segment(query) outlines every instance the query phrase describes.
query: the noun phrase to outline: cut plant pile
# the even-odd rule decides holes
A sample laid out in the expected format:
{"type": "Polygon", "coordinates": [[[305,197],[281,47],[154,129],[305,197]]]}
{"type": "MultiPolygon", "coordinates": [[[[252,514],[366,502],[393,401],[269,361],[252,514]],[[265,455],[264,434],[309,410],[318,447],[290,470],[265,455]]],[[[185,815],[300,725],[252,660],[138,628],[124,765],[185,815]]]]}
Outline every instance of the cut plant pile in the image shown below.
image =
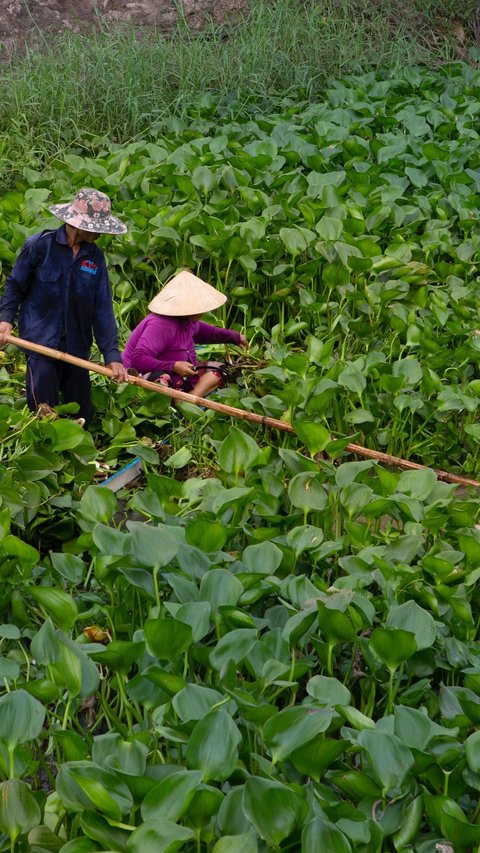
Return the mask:
{"type": "Polygon", "coordinates": [[[38,209],[87,184],[107,192],[130,229],[127,239],[109,243],[108,256],[123,339],[145,311],[143,305],[176,268],[187,265],[230,295],[223,319],[251,338],[250,369],[218,395],[223,402],[293,422],[299,437],[269,435],[182,402],[173,412],[166,398],[127,386],[95,385],[93,437],[69,419],[52,415],[40,421],[22,408],[22,359],[9,349],[2,358],[0,505],[0,678],[4,681],[0,704],[0,849],[89,853],[93,851],[217,853],[284,851],[359,853],[436,853],[443,846],[465,853],[480,846],[478,794],[480,790],[478,592],[480,541],[478,499],[437,480],[433,471],[390,472],[369,461],[351,461],[329,443],[330,434],[474,477],[479,471],[477,287],[479,147],[476,127],[478,71],[459,64],[434,73],[409,70],[393,81],[371,75],[332,83],[324,103],[313,105],[286,98],[269,117],[203,98],[189,120],[165,119],[145,138],[122,148],[99,140],[95,159],[80,150],[41,168],[25,166],[23,183],[1,198],[0,258],[6,273],[26,235],[38,229],[38,209]],[[124,522],[114,493],[91,484],[98,461],[115,466],[133,456],[144,458],[145,482],[125,500],[130,520],[124,522]]]}

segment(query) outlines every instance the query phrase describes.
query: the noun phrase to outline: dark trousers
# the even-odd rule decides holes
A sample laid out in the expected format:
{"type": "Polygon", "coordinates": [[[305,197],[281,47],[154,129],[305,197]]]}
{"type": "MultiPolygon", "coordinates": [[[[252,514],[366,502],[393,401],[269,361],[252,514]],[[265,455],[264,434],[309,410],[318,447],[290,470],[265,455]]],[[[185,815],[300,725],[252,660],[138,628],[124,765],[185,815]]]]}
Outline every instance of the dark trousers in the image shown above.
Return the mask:
{"type": "Polygon", "coordinates": [[[26,387],[27,397],[27,404],[32,411],[36,411],[39,405],[43,403],[52,407],[59,404],[61,395],[63,403],[75,402],[79,404],[78,416],[85,419],[85,424],[87,428],[92,415],[92,410],[90,390],[90,379],[88,371],[78,367],[42,356],[30,354],[27,358],[26,387]]]}

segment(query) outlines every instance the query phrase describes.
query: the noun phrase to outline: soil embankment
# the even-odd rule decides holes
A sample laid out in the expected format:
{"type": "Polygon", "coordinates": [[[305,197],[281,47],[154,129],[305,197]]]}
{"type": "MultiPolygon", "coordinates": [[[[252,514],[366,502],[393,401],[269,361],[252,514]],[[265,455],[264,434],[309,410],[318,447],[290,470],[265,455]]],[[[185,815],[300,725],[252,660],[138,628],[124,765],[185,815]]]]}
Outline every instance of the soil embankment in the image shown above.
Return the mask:
{"type": "Polygon", "coordinates": [[[186,24],[193,30],[201,29],[210,21],[221,24],[233,20],[238,16],[248,12],[250,0],[83,0],[79,3],[68,0],[3,0],[0,16],[0,55],[11,55],[17,48],[28,43],[38,45],[60,30],[69,29],[75,32],[82,32],[95,25],[107,26],[132,25],[140,29],[146,28],[167,31],[182,23],[186,24]]]}

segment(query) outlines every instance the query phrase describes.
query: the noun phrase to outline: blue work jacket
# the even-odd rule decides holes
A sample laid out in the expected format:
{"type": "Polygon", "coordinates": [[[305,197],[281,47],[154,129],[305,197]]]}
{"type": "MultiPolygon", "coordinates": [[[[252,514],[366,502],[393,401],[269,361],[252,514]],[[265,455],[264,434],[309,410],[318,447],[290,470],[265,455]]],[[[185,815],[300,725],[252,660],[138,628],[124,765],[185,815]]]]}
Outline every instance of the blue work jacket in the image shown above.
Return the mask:
{"type": "Polygon", "coordinates": [[[5,284],[5,291],[0,304],[0,320],[13,324],[18,313],[19,337],[84,358],[88,358],[94,336],[106,364],[121,361],[118,345],[118,332],[113,310],[112,297],[104,256],[101,250],[94,244],[82,243],[75,259],[72,248],[68,245],[65,226],[36,234],[27,239],[5,284]]]}

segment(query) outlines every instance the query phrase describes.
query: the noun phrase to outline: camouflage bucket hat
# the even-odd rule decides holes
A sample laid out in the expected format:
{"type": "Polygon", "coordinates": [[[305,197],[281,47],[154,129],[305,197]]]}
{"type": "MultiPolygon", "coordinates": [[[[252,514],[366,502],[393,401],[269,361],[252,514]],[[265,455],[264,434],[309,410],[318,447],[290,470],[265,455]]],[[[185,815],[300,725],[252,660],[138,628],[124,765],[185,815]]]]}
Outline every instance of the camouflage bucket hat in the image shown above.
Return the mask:
{"type": "Polygon", "coordinates": [[[48,208],[55,216],[71,226],[90,232],[105,234],[126,234],[127,228],[121,221],[111,214],[111,201],[107,195],[95,189],[87,188],[81,188],[70,203],[54,205],[48,208]]]}

